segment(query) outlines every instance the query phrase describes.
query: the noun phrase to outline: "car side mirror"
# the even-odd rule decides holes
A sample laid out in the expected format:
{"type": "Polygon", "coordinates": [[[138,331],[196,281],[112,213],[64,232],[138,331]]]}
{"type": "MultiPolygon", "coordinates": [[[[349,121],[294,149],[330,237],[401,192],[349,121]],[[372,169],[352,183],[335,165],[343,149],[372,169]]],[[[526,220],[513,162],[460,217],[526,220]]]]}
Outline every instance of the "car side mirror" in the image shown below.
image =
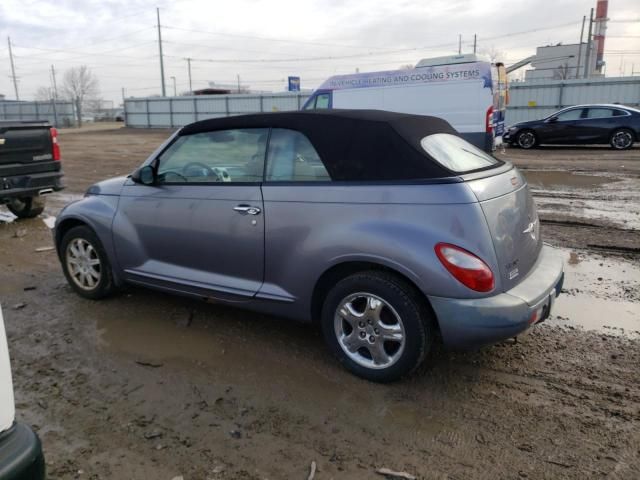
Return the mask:
{"type": "Polygon", "coordinates": [[[155,169],[150,165],[145,165],[137,170],[131,175],[131,179],[136,183],[139,183],[145,185],[151,185],[155,184],[156,180],[156,176],[155,169]]]}
{"type": "Polygon", "coordinates": [[[548,120],[549,123],[553,123],[558,121],[558,117],[556,116],[552,116],[554,117],[550,117],[548,120]]]}

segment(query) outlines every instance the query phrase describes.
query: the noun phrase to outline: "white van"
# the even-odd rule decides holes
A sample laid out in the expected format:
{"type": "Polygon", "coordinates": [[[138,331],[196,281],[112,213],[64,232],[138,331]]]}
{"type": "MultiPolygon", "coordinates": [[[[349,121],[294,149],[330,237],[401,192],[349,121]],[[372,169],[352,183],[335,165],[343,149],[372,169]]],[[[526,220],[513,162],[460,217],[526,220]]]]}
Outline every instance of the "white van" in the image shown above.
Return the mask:
{"type": "Polygon", "coordinates": [[[302,109],[376,109],[404,113],[435,116],[445,119],[469,142],[487,151],[491,151],[501,143],[504,130],[504,114],[508,98],[506,72],[503,63],[492,64],[489,60],[472,54],[422,60],[412,69],[349,74],[330,77],[314,92],[304,105],[302,109]]]}
{"type": "Polygon", "coordinates": [[[0,479],[25,480],[40,480],[45,478],[45,465],[39,438],[28,426],[15,422],[15,410],[10,362],[1,306],[0,308],[0,479]]]}

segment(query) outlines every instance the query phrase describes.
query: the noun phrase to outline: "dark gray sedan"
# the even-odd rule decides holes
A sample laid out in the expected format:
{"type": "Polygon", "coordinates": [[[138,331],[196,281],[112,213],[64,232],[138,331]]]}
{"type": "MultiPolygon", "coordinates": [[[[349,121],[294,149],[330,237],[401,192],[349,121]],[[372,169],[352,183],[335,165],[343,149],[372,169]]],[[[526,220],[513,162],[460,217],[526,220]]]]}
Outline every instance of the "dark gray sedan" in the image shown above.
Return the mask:
{"type": "Polygon", "coordinates": [[[355,374],[376,381],[391,381],[417,368],[437,340],[452,348],[474,348],[519,334],[548,316],[563,279],[562,261],[540,239],[538,216],[525,179],[511,164],[498,160],[464,141],[450,125],[441,119],[376,111],[335,110],[324,112],[275,113],[206,120],[183,127],[164,143],[132,175],[104,181],[89,188],[85,198],[67,206],[56,219],[55,242],[66,279],[78,294],[93,299],[103,298],[128,283],[321,324],[328,345],[342,363],[355,374]]]}
{"type": "Polygon", "coordinates": [[[507,142],[525,149],[532,148],[542,144],[557,145],[610,144],[612,148],[619,150],[631,148],[634,142],[640,141],[640,110],[620,105],[598,104],[596,105],[580,105],[569,107],[554,113],[543,119],[516,123],[508,128],[503,138],[507,142]]]}

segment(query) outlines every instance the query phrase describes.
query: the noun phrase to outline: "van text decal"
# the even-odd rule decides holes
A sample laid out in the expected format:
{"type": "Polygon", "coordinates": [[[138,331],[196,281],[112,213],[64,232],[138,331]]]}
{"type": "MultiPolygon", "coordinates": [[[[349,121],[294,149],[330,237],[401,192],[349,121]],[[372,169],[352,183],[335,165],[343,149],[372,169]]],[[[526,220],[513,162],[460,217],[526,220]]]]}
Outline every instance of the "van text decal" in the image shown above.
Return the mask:
{"type": "Polygon", "coordinates": [[[397,70],[333,76],[324,82],[318,89],[336,90],[341,89],[361,88],[381,86],[404,85],[438,82],[469,80],[482,80],[484,88],[491,88],[491,78],[490,63],[469,63],[464,64],[428,67],[423,67],[407,70],[397,70]]]}

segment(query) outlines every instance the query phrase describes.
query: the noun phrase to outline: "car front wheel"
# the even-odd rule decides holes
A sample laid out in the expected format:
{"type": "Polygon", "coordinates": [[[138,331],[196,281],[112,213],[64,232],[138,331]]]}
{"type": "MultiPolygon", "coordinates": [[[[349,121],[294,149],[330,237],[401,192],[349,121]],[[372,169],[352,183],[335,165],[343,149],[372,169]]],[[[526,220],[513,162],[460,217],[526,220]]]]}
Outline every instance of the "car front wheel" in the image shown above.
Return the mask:
{"type": "Polygon", "coordinates": [[[71,229],[64,235],[59,248],[63,270],[66,278],[71,287],[81,296],[91,299],[99,299],[107,296],[115,290],[110,263],[99,239],[91,229],[85,226],[78,226],[71,229]]]}
{"type": "Polygon", "coordinates": [[[610,141],[610,145],[615,149],[620,150],[628,149],[632,147],[634,141],[634,137],[633,132],[627,129],[618,129],[612,133],[610,141]]]}
{"type": "Polygon", "coordinates": [[[516,142],[519,147],[525,149],[529,149],[535,147],[537,143],[537,139],[534,132],[530,130],[524,130],[519,132],[516,139],[516,142]]]}
{"type": "Polygon", "coordinates": [[[325,339],[329,347],[341,363],[354,374],[371,381],[380,382],[391,382],[410,373],[421,364],[434,342],[434,322],[421,297],[411,286],[396,276],[385,272],[372,271],[354,274],[338,282],[327,295],[322,309],[322,326],[325,339]]]}

